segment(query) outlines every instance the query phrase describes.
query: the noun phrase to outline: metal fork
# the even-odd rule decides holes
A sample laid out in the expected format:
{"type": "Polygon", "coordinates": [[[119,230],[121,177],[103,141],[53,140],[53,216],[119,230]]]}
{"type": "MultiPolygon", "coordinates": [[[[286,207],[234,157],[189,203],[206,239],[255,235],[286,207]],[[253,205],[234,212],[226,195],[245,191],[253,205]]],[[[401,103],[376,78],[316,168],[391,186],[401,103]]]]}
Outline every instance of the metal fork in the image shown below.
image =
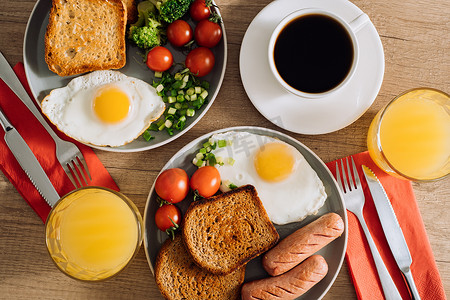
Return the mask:
{"type": "Polygon", "coordinates": [[[372,238],[363,216],[363,208],[365,203],[365,199],[360,180],[353,157],[351,157],[353,173],[351,172],[348,158],[345,159],[346,163],[347,171],[345,171],[343,159],[340,160],[343,180],[341,178],[338,164],[336,161],[336,179],[340,188],[344,194],[344,199],[347,210],[355,214],[359,221],[362,227],[369,245],[378,274],[385,298],[390,300],[393,299],[402,299],[400,294],[391,277],[382,259],[372,238]]]}
{"type": "Polygon", "coordinates": [[[67,175],[75,187],[80,187],[88,184],[92,178],[90,174],[85,160],[79,148],[75,144],[63,140],[59,138],[43,117],[35,105],[33,101],[29,96],[2,53],[0,51],[0,77],[10,88],[17,96],[28,108],[39,121],[51,136],[55,142],[56,146],[56,156],[67,175]]]}

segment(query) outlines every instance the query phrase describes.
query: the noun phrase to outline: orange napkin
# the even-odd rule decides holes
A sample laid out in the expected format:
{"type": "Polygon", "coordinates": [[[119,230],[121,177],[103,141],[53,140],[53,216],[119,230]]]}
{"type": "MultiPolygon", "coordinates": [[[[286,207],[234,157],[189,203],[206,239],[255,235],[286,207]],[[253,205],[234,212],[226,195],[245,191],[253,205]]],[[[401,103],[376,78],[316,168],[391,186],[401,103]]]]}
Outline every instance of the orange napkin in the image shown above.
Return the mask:
{"type": "MultiPolygon", "coordinates": [[[[398,268],[387,243],[368,187],[362,170],[360,166],[364,164],[370,168],[376,175],[385,189],[393,207],[409,248],[412,258],[411,271],[420,295],[422,299],[446,299],[445,293],[425,229],[412,188],[411,182],[395,178],[383,172],[371,159],[367,151],[353,156],[362,184],[366,201],[363,214],[374,241],[403,299],[411,299],[407,286],[402,274],[398,268]]],[[[346,254],[346,259],[358,299],[384,299],[382,290],[368,244],[363,231],[356,217],[353,213],[348,212],[348,244],[346,254]]],[[[336,161],[326,163],[332,173],[335,174],[336,161]]]]}
{"type": "MultiPolygon", "coordinates": [[[[30,147],[54,186],[61,197],[75,188],[61,166],[56,158],[55,151],[55,144],[51,137],[40,123],[22,102],[9,88],[1,79],[0,82],[0,105],[5,114],[30,147]]],[[[6,144],[2,137],[0,140],[0,168],[13,185],[44,222],[50,210],[49,206],[37,191],[20,166],[6,144]]],[[[80,149],[87,163],[92,179],[89,185],[101,186],[110,188],[119,191],[118,187],[91,148],[72,140],[60,132],[52,126],[61,138],[74,142],[80,149]]],[[[22,63],[18,63],[14,68],[14,70],[30,96],[32,97],[30,91],[25,75],[24,67],[22,63]]],[[[0,126],[0,132],[3,133],[3,129],[0,126]]]]}

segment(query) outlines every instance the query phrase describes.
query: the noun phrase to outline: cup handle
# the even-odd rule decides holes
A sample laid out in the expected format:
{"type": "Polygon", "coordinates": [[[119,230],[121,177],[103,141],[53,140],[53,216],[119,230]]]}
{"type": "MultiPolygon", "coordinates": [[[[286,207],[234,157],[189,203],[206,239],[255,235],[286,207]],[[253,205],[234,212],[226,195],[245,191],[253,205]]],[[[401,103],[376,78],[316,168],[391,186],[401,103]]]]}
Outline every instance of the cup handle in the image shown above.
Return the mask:
{"type": "Polygon", "coordinates": [[[361,29],[367,24],[371,21],[370,20],[367,14],[363,13],[361,14],[350,22],[349,24],[352,29],[353,32],[356,33],[361,29]]]}

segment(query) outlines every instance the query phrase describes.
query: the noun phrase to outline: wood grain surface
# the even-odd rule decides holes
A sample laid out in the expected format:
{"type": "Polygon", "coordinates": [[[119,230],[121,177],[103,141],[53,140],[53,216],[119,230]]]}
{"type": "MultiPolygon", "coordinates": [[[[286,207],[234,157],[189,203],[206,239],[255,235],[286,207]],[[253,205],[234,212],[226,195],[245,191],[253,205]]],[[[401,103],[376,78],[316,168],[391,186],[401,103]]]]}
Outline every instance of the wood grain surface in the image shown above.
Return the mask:
{"type": "MultiPolygon", "coordinates": [[[[396,95],[410,88],[426,86],[450,92],[450,12],[448,0],[405,0],[399,1],[377,0],[354,0],[355,4],[368,14],[380,34],[384,49],[386,65],[384,79],[380,92],[373,104],[362,117],[347,127],[336,132],[320,135],[303,135],[290,133],[278,128],[261,116],[251,103],[242,86],[239,70],[239,58],[240,46],[247,27],[258,12],[268,4],[271,0],[217,0],[225,23],[228,41],[228,62],[224,81],[218,96],[211,108],[199,123],[178,139],[157,149],[136,153],[115,153],[95,151],[124,194],[131,198],[143,214],[148,193],[156,176],[165,163],[185,144],[202,135],[213,130],[240,125],[249,125],[267,127],[289,134],[309,147],[325,162],[366,150],[366,136],[368,127],[376,112],[396,95]]],[[[143,248],[129,267],[117,277],[103,282],[92,284],[72,280],[59,272],[52,262],[47,252],[42,221],[26,203],[2,173],[0,182],[0,299],[161,299],[148,265],[143,248]]],[[[413,187],[448,298],[450,294],[450,177],[443,180],[429,183],[414,183],[413,187]]],[[[27,22],[35,2],[28,0],[0,0],[0,49],[12,66],[23,60],[23,38],[27,22]]],[[[324,299],[357,299],[345,263],[339,275],[324,299]]]]}

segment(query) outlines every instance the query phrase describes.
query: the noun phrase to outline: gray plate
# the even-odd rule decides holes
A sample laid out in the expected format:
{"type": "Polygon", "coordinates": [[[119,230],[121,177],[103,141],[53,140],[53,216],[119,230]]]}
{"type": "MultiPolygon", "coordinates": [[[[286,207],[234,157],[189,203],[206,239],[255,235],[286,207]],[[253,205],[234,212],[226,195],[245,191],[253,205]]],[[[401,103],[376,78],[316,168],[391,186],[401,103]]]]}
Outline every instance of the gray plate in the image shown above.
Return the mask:
{"type": "MultiPolygon", "coordinates": [[[[32,93],[39,105],[42,100],[52,89],[61,87],[67,85],[70,80],[76,76],[61,77],[50,71],[47,66],[44,59],[45,47],[44,39],[51,6],[51,0],[38,0],[35,5],[28,21],[24,39],[24,52],[23,52],[25,71],[32,93]]],[[[188,118],[185,129],[180,132],[175,130],[174,135],[170,136],[164,131],[154,133],[155,139],[148,142],[141,137],[134,141],[126,145],[118,147],[93,147],[103,150],[117,152],[134,152],[152,149],[161,146],[174,140],[191,128],[199,121],[211,106],[219,91],[225,72],[227,57],[227,42],[225,30],[223,23],[221,25],[223,33],[222,39],[217,46],[211,49],[215,56],[215,65],[213,71],[200,79],[207,80],[210,84],[208,103],[203,106],[192,118],[188,118]]],[[[126,75],[135,77],[151,83],[154,77],[153,73],[145,64],[138,48],[133,46],[127,45],[127,64],[120,71],[126,75]]],[[[180,49],[175,49],[169,43],[165,46],[174,54],[174,63],[184,63],[185,55],[180,49]]],[[[193,29],[195,28],[191,20],[187,20],[191,25],[193,29]]]]}
{"type": "MultiPolygon", "coordinates": [[[[247,127],[235,127],[223,129],[206,134],[192,141],[175,154],[167,163],[163,168],[161,172],[166,169],[177,167],[184,169],[190,177],[197,168],[192,164],[192,160],[198,150],[202,145],[206,141],[214,134],[229,131],[244,131],[252,133],[274,137],[291,145],[300,151],[322,181],[325,187],[328,196],[324,205],[319,211],[317,215],[310,216],[301,222],[293,223],[281,226],[275,226],[282,239],[299,228],[302,227],[322,215],[330,212],[334,212],[340,215],[344,221],[345,225],[344,233],[337,239],[316,253],[323,256],[326,260],[329,267],[329,271],[325,278],[298,299],[319,299],[323,297],[332,285],[342,265],[347,243],[347,217],[342,193],[340,191],[334,178],[324,163],[308,148],[293,138],[280,132],[264,128],[247,127]]],[[[157,254],[162,244],[167,238],[166,234],[157,229],[154,219],[155,212],[158,207],[156,198],[157,196],[153,184],[148,197],[144,214],[144,247],[149,265],[153,273],[157,254]]],[[[269,276],[262,267],[261,261],[261,257],[257,257],[248,263],[246,269],[245,282],[269,276]]],[[[177,204],[183,214],[187,209],[193,198],[189,194],[188,198],[177,204]]]]}

